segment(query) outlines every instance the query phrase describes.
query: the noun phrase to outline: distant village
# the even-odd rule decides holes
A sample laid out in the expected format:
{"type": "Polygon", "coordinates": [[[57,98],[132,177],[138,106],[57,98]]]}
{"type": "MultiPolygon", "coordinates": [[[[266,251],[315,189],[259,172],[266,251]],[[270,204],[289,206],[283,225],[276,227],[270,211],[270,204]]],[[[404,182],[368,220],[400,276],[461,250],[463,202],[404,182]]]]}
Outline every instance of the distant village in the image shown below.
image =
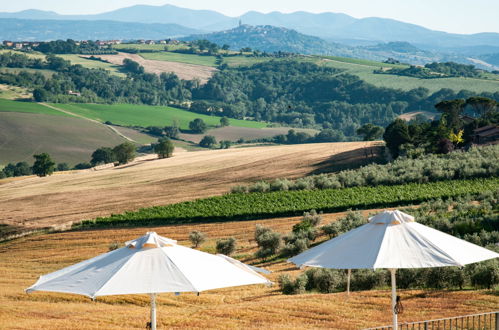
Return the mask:
{"type": "MultiPolygon", "coordinates": [[[[181,43],[180,41],[172,39],[158,40],[150,40],[141,39],[137,40],[98,40],[93,43],[98,46],[102,47],[106,47],[114,45],[127,44],[138,44],[153,45],[157,44],[168,45],[176,45],[181,43]]],[[[44,42],[36,41],[13,41],[5,40],[2,42],[3,48],[19,50],[32,50],[37,47],[44,42]]],[[[91,41],[87,40],[83,40],[81,41],[75,41],[75,44],[79,46],[87,44],[91,41]]]]}

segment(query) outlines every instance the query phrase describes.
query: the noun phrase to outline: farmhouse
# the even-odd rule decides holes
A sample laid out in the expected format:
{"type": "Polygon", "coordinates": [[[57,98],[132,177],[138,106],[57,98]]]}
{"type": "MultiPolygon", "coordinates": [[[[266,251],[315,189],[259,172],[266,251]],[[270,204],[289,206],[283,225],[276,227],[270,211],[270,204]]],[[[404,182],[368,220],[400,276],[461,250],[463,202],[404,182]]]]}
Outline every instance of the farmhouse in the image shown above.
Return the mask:
{"type": "Polygon", "coordinates": [[[81,95],[81,93],[79,92],[75,92],[71,90],[69,90],[68,93],[68,95],[71,95],[80,97],[81,95]]]}
{"type": "Polygon", "coordinates": [[[499,143],[499,126],[495,125],[488,125],[474,130],[473,133],[473,142],[477,144],[495,144],[499,143]]]}

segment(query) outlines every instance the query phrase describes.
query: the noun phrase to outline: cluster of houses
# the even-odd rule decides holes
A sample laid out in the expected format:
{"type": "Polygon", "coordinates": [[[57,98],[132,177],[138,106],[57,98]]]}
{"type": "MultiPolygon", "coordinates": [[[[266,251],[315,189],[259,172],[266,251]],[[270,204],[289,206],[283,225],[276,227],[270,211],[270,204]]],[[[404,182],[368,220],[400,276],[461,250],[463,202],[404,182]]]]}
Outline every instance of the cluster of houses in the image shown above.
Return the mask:
{"type": "MultiPolygon", "coordinates": [[[[2,45],[6,48],[21,50],[31,50],[39,46],[41,42],[25,41],[12,41],[4,40],[2,45]]],[[[175,45],[181,42],[177,40],[168,39],[162,40],[147,40],[142,39],[134,41],[126,41],[126,43],[137,44],[145,44],[150,45],[159,44],[168,45],[166,44],[175,45]]],[[[108,46],[117,45],[124,43],[122,40],[98,40],[94,43],[102,47],[108,46]]],[[[83,40],[85,41],[76,41],[75,43],[78,45],[82,44],[86,44],[90,41],[83,40]]]]}
{"type": "Polygon", "coordinates": [[[3,46],[7,48],[18,49],[28,49],[28,50],[39,46],[40,42],[19,42],[7,41],[3,41],[3,46]]]}

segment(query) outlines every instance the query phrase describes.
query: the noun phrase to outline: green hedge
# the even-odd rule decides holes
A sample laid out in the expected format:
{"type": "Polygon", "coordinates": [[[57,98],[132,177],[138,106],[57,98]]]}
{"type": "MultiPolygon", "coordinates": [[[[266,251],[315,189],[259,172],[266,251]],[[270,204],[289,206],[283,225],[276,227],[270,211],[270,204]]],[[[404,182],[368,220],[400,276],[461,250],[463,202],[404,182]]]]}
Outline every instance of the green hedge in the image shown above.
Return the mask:
{"type": "Polygon", "coordinates": [[[75,226],[75,228],[121,226],[158,225],[216,221],[245,220],[283,216],[301,215],[305,211],[312,209],[320,210],[326,212],[336,212],[351,209],[355,209],[397,206],[423,202],[435,198],[444,198],[461,195],[477,193],[499,189],[499,177],[486,179],[458,180],[428,183],[422,184],[414,183],[402,185],[319,190],[303,191],[282,191],[267,193],[231,194],[158,207],[145,208],[135,212],[131,212],[85,221],[75,226]]]}

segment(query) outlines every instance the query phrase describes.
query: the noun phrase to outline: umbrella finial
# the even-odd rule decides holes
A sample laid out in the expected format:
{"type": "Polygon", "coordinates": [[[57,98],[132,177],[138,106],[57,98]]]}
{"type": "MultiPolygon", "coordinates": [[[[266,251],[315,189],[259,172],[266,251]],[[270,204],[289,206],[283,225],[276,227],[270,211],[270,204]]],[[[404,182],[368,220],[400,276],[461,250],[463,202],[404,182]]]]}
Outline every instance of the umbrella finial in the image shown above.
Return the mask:
{"type": "Polygon", "coordinates": [[[159,235],[155,232],[147,232],[146,235],[134,240],[125,243],[128,248],[134,248],[138,249],[147,248],[155,248],[171,246],[176,245],[177,241],[159,235]]]}
{"type": "Polygon", "coordinates": [[[377,225],[398,225],[403,223],[407,223],[414,222],[414,217],[398,210],[388,211],[390,210],[386,210],[370,218],[369,219],[369,223],[377,225]]]}

